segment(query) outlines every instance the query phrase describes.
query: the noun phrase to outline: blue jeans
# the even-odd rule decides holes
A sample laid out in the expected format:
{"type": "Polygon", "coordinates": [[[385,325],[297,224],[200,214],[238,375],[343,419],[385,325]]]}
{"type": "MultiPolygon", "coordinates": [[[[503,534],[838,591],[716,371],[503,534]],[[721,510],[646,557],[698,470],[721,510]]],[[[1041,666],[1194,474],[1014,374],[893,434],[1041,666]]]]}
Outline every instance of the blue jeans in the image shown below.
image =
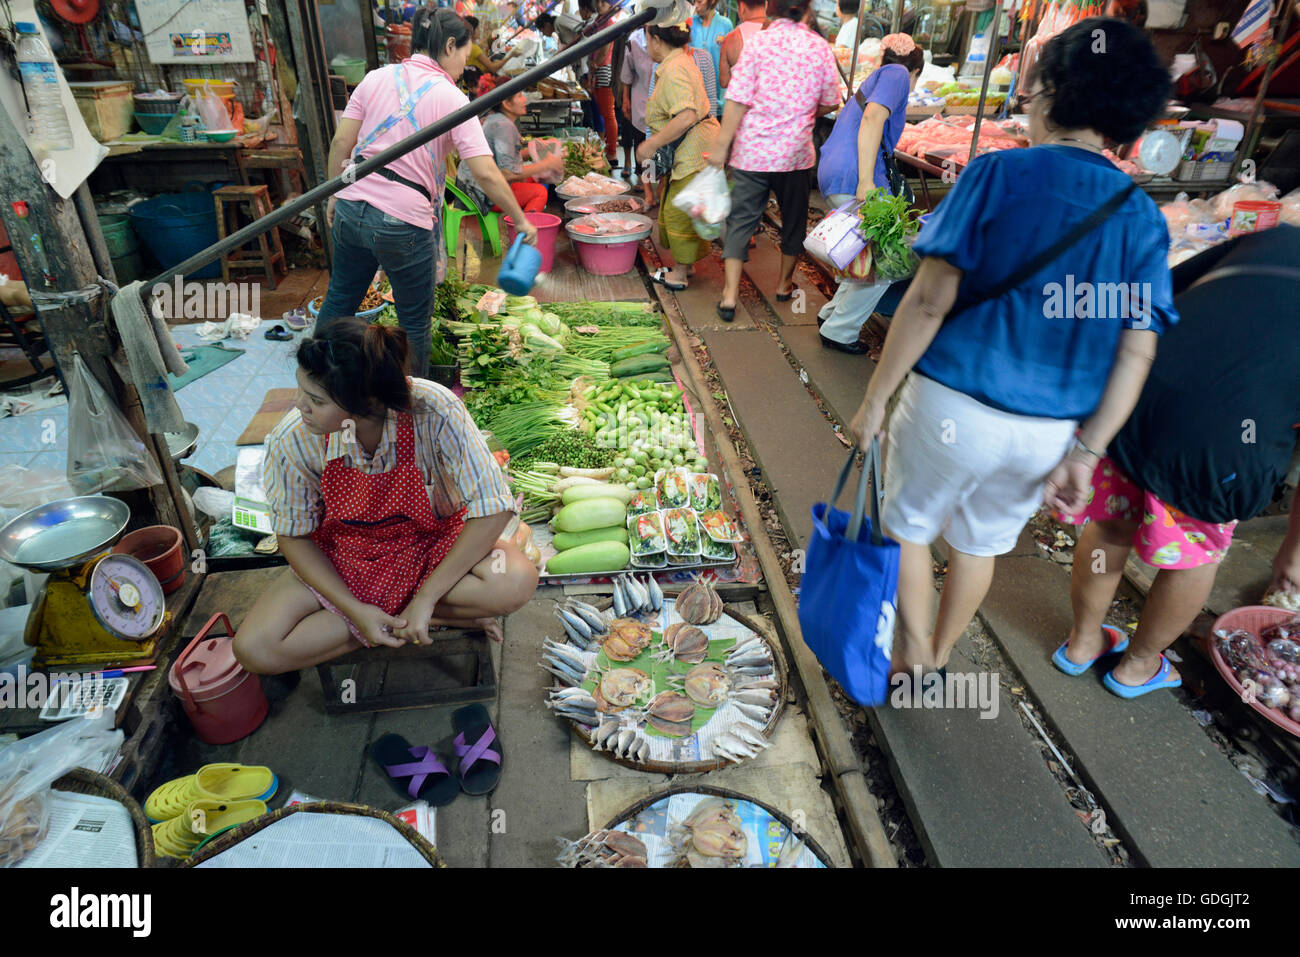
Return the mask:
{"type": "Polygon", "coordinates": [[[411,225],[362,201],[339,200],[335,207],[333,228],[334,260],[329,285],[317,321],[317,331],[323,330],[335,319],[355,315],[378,268],[382,267],[391,284],[399,326],[406,332],[409,347],[408,368],[413,377],[427,378],[431,344],[431,315],[434,299],[437,231],[411,225]]]}

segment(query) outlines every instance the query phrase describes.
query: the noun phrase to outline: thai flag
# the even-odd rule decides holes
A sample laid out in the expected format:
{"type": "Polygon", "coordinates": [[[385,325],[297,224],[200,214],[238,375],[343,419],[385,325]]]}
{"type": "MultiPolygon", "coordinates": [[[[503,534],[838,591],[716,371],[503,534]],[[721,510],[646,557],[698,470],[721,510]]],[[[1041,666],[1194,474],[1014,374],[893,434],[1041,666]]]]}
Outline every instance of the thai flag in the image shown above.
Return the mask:
{"type": "Polygon", "coordinates": [[[1271,19],[1272,7],[1270,0],[1251,0],[1229,37],[1240,49],[1245,49],[1260,41],[1266,33],[1271,19]]]}

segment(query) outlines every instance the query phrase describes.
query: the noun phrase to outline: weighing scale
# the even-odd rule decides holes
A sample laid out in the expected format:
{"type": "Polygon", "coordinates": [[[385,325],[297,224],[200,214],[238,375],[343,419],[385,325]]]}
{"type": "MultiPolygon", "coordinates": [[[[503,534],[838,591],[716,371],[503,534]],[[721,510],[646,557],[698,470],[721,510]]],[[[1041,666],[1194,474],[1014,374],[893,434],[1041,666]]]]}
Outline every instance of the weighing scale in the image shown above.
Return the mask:
{"type": "Polygon", "coordinates": [[[50,503],[25,512],[0,529],[0,558],[26,569],[51,573],[33,605],[24,634],[25,643],[38,648],[31,665],[35,668],[94,665],[102,666],[153,659],[158,637],[170,617],[159,579],[141,562],[133,556],[109,553],[130,519],[126,504],[106,496],[84,496],[50,503]]]}

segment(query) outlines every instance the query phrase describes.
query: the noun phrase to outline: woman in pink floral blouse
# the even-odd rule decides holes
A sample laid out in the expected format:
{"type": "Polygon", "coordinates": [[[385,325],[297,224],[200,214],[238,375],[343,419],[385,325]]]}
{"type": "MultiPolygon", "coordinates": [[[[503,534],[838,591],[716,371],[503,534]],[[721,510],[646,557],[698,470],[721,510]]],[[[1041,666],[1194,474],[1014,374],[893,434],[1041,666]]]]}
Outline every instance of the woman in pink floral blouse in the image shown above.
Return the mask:
{"type": "Polygon", "coordinates": [[[817,160],[811,135],[815,119],[840,107],[840,85],[836,61],[828,43],[804,23],[811,0],[769,0],[770,26],[749,39],[731,72],[721,130],[708,159],[715,167],[731,166],[732,209],[727,221],[724,250],[725,286],[717,312],[725,322],[734,319],[743,263],[747,258],[748,244],[759,224],[770,192],[776,193],[782,219],[781,242],[782,266],[776,292],[780,302],[792,298],[794,264],[803,247],[807,220],[811,170],[817,160]]]}

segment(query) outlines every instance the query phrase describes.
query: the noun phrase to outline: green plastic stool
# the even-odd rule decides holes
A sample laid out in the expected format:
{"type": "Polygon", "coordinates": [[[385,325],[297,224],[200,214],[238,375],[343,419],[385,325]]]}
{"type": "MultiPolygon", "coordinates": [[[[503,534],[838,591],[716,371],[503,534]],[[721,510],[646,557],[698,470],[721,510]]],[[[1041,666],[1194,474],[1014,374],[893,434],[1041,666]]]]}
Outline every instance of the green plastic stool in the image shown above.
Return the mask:
{"type": "Polygon", "coordinates": [[[452,183],[448,181],[446,188],[453,198],[463,204],[464,209],[458,208],[445,198],[443,214],[445,241],[449,258],[456,258],[461,220],[468,215],[476,216],[479,220],[481,231],[493,256],[498,258],[501,254],[500,223],[503,213],[492,211],[484,212],[463,192],[452,183]]]}

